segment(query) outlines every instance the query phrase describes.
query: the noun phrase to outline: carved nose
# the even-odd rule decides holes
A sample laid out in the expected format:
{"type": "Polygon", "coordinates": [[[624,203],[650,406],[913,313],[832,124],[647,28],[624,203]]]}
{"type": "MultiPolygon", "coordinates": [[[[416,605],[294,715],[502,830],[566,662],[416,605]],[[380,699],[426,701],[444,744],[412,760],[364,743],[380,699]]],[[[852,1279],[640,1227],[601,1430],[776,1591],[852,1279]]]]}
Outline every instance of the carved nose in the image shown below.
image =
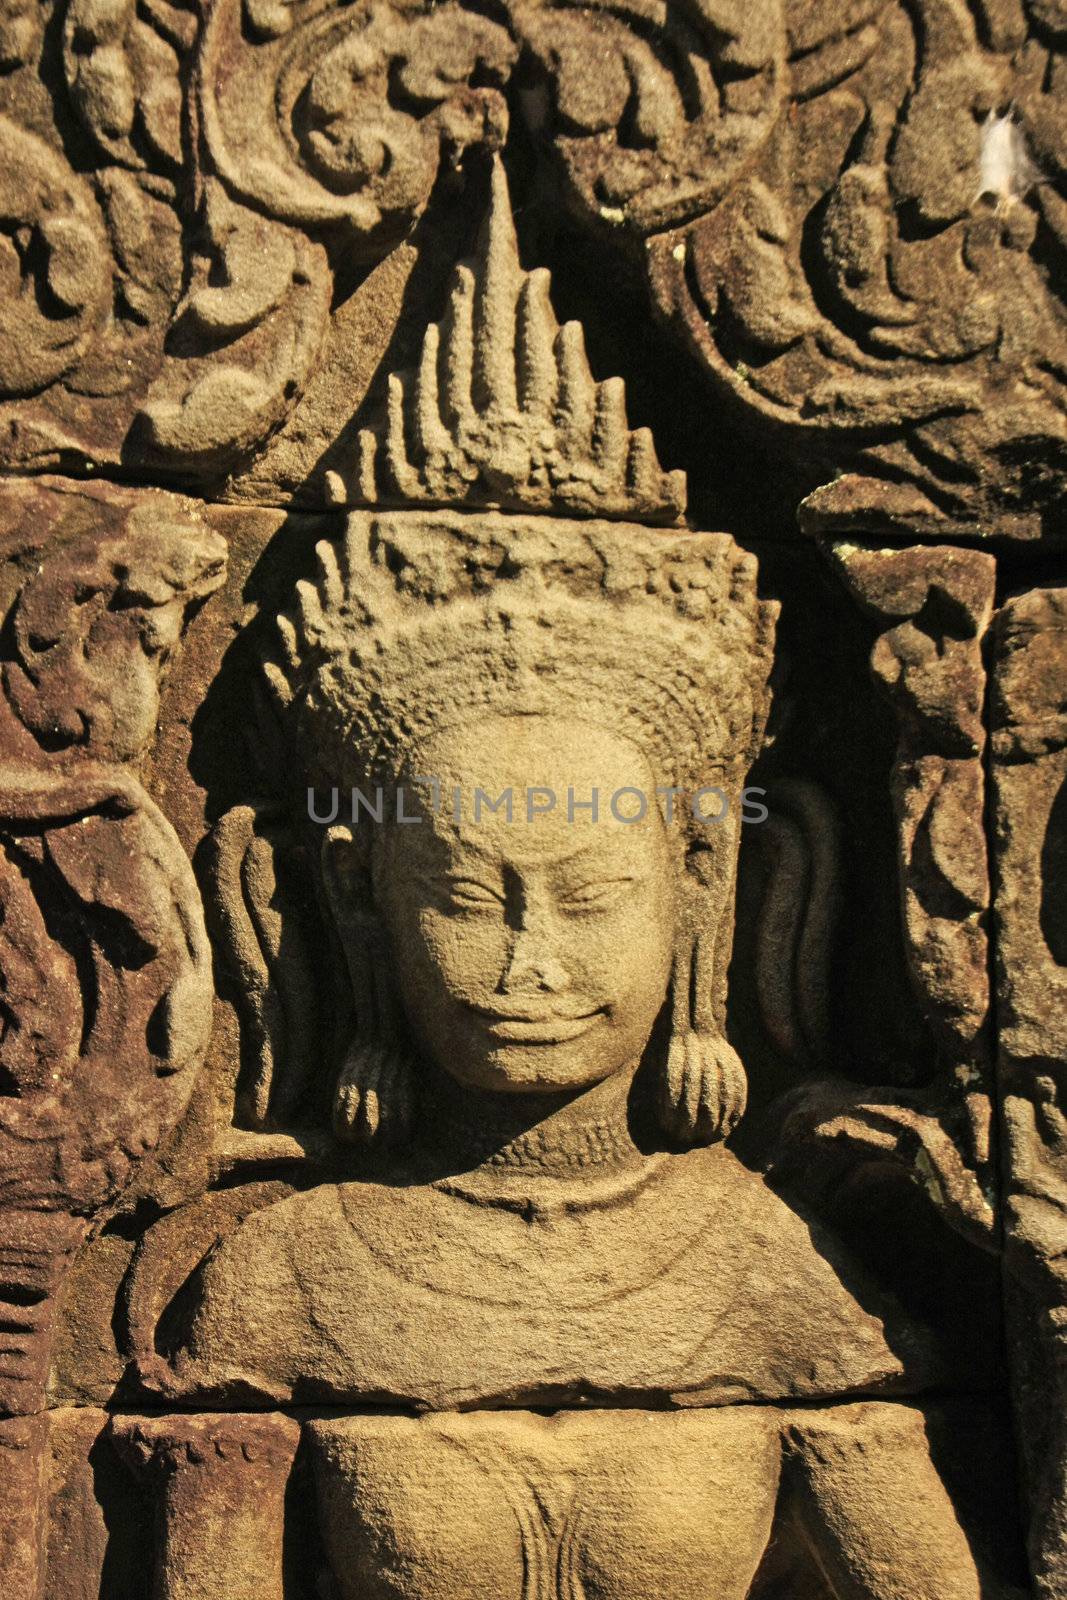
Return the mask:
{"type": "Polygon", "coordinates": [[[502,976],[499,988],[502,993],[531,992],[561,993],[569,986],[569,978],[564,966],[545,946],[542,939],[523,929],[516,934],[509,960],[502,976]]]}

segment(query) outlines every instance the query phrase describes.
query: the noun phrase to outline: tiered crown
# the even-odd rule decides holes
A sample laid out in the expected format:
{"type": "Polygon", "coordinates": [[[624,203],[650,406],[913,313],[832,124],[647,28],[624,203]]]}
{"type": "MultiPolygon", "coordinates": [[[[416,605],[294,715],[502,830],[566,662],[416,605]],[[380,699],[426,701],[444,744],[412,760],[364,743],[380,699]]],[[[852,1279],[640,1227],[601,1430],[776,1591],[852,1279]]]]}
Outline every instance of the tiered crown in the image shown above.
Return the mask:
{"type": "Polygon", "coordinates": [[[685,508],[685,473],[661,469],[649,429],[628,427],[623,379],[593,380],[579,323],[558,324],[549,300],[550,276],[545,268],[526,273],[520,265],[506,178],[498,157],[493,165],[491,201],[474,260],[458,265],[445,317],[426,329],[419,365],[414,374],[389,376],[387,420],[381,431],[360,433],[354,484],[341,472],[330,473],[328,483],[337,502],[402,506],[468,506],[674,523],[685,508]]]}

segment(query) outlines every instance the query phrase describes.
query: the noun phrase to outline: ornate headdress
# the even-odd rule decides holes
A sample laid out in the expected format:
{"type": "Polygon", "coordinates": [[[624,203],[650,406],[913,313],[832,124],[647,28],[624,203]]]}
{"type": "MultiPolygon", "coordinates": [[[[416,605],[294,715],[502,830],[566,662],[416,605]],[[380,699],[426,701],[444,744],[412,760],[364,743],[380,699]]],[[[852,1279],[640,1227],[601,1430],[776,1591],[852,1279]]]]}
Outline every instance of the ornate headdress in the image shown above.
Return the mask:
{"type": "Polygon", "coordinates": [[[558,327],[548,300],[548,273],[522,271],[502,166],[495,163],[491,206],[473,263],[459,266],[445,322],[428,327],[414,379],[393,376],[384,435],[360,434],[357,480],[365,499],[397,503],[396,511],[350,512],[342,545],[320,544],[318,581],[298,584],[298,608],[279,622],[282,650],[266,668],[317,781],[356,783],[398,776],[419,736],[492,709],[569,714],[630,734],[665,781],[698,788],[709,771],[738,774],[752,761],[762,732],[775,609],[756,595],[756,563],[726,535],[663,529],[616,519],[675,520],[684,508],[684,474],[660,469],[648,430],[628,428],[622,380],[593,381],[578,323],[558,327]]]}
{"type": "MultiPolygon", "coordinates": [[[[385,430],[361,435],[351,483],[339,474],[337,499],[361,498],[376,508],[348,513],[343,542],[319,544],[317,580],[299,583],[296,611],[279,619],[278,650],[265,667],[302,756],[301,770],[317,784],[384,782],[404,775],[424,735],[495,712],[573,716],[627,735],[646,753],[657,780],[692,790],[712,781],[736,792],[763,736],[775,607],[756,596],[756,563],[727,536],[670,528],[684,510],[684,475],[660,469],[648,430],[629,430],[621,380],[593,381],[579,325],[558,326],[548,301],[548,273],[521,270],[503,168],[496,162],[489,212],[474,261],[458,268],[446,318],[427,329],[416,375],[391,379],[385,430]]],[[[673,1033],[663,1083],[663,1120],[679,1138],[707,1140],[729,1129],[744,1104],[744,1071],[722,1033],[726,968],[720,932],[731,913],[736,827],[722,829],[722,849],[695,852],[687,945],[675,959],[673,1033]]],[[[371,1138],[385,1119],[402,1123],[409,1085],[376,941],[360,909],[362,933],[352,936],[361,1002],[360,1034],[343,1069],[336,1102],[337,1126],[354,1138],[371,1138]]]]}

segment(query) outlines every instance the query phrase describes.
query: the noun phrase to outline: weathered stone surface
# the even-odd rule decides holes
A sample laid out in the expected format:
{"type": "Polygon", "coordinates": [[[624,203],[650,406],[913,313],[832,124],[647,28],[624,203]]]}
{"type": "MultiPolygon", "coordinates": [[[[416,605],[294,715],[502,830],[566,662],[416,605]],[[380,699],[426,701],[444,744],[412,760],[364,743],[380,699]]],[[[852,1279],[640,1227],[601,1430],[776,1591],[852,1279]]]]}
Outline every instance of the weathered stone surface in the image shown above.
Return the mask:
{"type": "Polygon", "coordinates": [[[575,220],[617,259],[709,378],[720,405],[794,455],[801,483],[823,486],[804,511],[813,527],[1059,537],[1067,442],[1062,405],[1063,99],[1056,11],[1042,4],[880,0],[846,8],[803,0],[664,5],[651,21],[628,9],[507,0],[494,10],[397,0],[368,9],[338,0],[221,0],[202,11],[190,4],[49,0],[10,11],[0,92],[0,146],[10,181],[2,203],[8,267],[0,325],[1,459],[11,468],[119,466],[269,501],[297,492],[321,504],[338,490],[328,457],[362,402],[373,421],[376,379],[435,234],[445,234],[471,151],[499,149],[517,120],[537,187],[556,190],[575,220]]]}
{"type": "Polygon", "coordinates": [[[661,1594],[743,1600],[1067,1600],[1062,973],[1065,592],[1055,550],[1063,528],[1061,22],[1044,0],[611,4],[382,0],[11,0],[0,17],[0,1461],[0,1590],[21,1600],[648,1600],[661,1594]]]}
{"type": "Polygon", "coordinates": [[[0,1404],[5,1411],[31,1412],[40,1405],[48,1369],[52,1303],[62,1272],[91,1218],[115,1197],[144,1153],[155,1147],[183,1110],[205,1050],[210,1019],[210,955],[195,882],[173,831],[140,782],[137,770],[157,721],[159,676],[179,639],[188,608],[221,582],[226,547],[166,498],[100,496],[92,538],[79,526],[78,513],[25,485],[6,499],[20,521],[4,542],[15,593],[6,617],[9,643],[3,674],[4,1025],[0,1125],[3,1155],[3,1290],[9,1339],[0,1404]]]}
{"type": "Polygon", "coordinates": [[[325,1539],[344,1600],[365,1593],[414,1593],[435,1597],[522,1592],[524,1574],[562,1571],[572,1588],[618,1598],[659,1593],[703,1597],[713,1583],[724,1596],[776,1591],[752,1587],[772,1529],[797,1521],[825,1566],[854,1585],[858,1564],[851,1546],[857,1507],[864,1506],[862,1592],[938,1597],[976,1596],[981,1592],[966,1538],[959,1526],[945,1539],[947,1498],[931,1467],[913,1476],[915,1448],[925,1433],[922,1412],[868,1403],[808,1413],[745,1408],[659,1416],[631,1412],[426,1418],[355,1418],[309,1424],[325,1539]],[[473,1512],[458,1522],[451,1510],[459,1492],[473,1512]],[[902,1470],[909,1475],[908,1506],[898,1497],[902,1470]],[[893,1569],[900,1587],[885,1588],[881,1574],[893,1569]]]}
{"type": "MultiPolygon", "coordinates": [[[[807,1085],[787,1099],[780,1137],[780,1164],[795,1164],[797,1143],[852,1153],[858,1162],[896,1160],[929,1195],[951,1225],[988,1250],[996,1246],[994,1158],[991,1142],[988,949],[989,886],[984,821],[985,673],[981,644],[994,609],[995,560],[984,553],[936,546],[898,550],[842,542],[827,546],[828,557],[877,631],[870,656],[871,673],[894,709],[899,735],[890,773],[903,941],[911,981],[930,1031],[927,1048],[932,1080],[919,1089],[877,1088],[830,1080],[807,1085]]],[[[824,850],[832,849],[827,822],[821,823],[824,850]]]]}
{"type": "Polygon", "coordinates": [[[983,822],[985,732],[982,719],[986,685],[981,646],[994,608],[995,562],[979,552],[932,548],[891,551],[839,546],[833,551],[853,592],[881,629],[872,651],[871,670],[897,710],[901,731],[893,782],[906,940],[916,985],[949,1054],[965,1060],[979,1054],[988,1011],[988,942],[989,880],[983,822]]]}
{"type": "Polygon", "coordinates": [[[161,1600],[220,1600],[229,1595],[283,1596],[284,1491],[299,1437],[299,1424],[283,1416],[191,1416],[170,1418],[115,1419],[112,1432],[118,1450],[149,1481],[156,1504],[156,1565],[151,1592],[161,1600]]]}
{"type": "Polygon", "coordinates": [[[0,1419],[0,1463],[3,1469],[3,1531],[0,1537],[0,1576],[11,1593],[35,1596],[39,1593],[44,1569],[47,1506],[43,1491],[48,1423],[46,1415],[0,1419]]]}
{"type": "Polygon", "coordinates": [[[812,528],[955,535],[1062,536],[1064,413],[1055,356],[1063,335],[1060,286],[1043,264],[1046,240],[1057,261],[1063,248],[1061,27],[1044,6],[875,2],[850,6],[799,3],[753,9],[762,20],[780,14],[789,38],[778,71],[780,102],[753,154],[719,201],[680,232],[650,240],[649,258],[657,303],[681,322],[724,398],[746,409],[783,442],[822,459],[825,484],[802,508],[812,528]]]}
{"type": "MultiPolygon", "coordinates": [[[[549,1177],[510,1184],[527,1215],[493,1202],[489,1181],[453,1179],[445,1190],[328,1184],[257,1213],[234,1230],[208,1261],[189,1337],[189,1353],[177,1359],[175,1378],[157,1374],[164,1393],[186,1400],[204,1394],[235,1400],[380,1402],[434,1408],[648,1400],[690,1405],[921,1390],[977,1376],[981,1353],[918,1328],[817,1225],[812,1230],[727,1151],[636,1166],[627,1176],[590,1152],[580,1181],[553,1174],[551,1146],[541,1158],[549,1177]],[[659,1243],[674,1219],[678,1256],[664,1264],[659,1243]],[[732,1217],[735,1235],[724,1241],[715,1218],[732,1217]],[[397,1325],[412,1329],[402,1342],[391,1337],[397,1325]]],[[[597,1132],[605,1145],[614,1132],[609,1124],[597,1132]]]]}
{"type": "Polygon", "coordinates": [[[1007,600],[998,617],[993,734],[996,834],[1000,1091],[1004,1154],[1006,1257],[1017,1388],[1032,1505],[1031,1548],[1039,1594],[1057,1595],[1067,1583],[1067,1430],[1063,1426],[1067,1287],[1063,1261],[1067,1248],[1067,1129],[1064,1118],[1065,1007],[1067,952],[1062,935],[1065,900],[1065,787],[1067,768],[1067,591],[1034,587],[1007,600]]]}

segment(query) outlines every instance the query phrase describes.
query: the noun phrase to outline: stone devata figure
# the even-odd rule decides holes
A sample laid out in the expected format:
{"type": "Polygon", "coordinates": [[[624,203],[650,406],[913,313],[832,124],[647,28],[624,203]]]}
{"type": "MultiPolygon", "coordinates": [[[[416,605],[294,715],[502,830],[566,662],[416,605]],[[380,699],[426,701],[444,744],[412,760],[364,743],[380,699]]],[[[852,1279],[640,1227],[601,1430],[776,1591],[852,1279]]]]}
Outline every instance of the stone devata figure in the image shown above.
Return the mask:
{"type": "Polygon", "coordinates": [[[1067,1600],[1067,0],[0,0],[0,1600],[1067,1600]]]}
{"type": "MultiPolygon", "coordinates": [[[[767,721],[776,607],[758,596],[756,562],[727,536],[664,528],[681,506],[680,477],[660,471],[647,434],[628,430],[620,383],[593,384],[576,328],[557,329],[543,275],[521,273],[501,170],[476,269],[462,268],[442,327],[430,327],[413,387],[395,380],[385,436],[364,436],[353,472],[383,510],[350,513],[277,625],[264,668],[320,907],[344,962],[352,1022],[332,1106],[341,1149],[280,1197],[268,1188],[200,1246],[139,1358],[142,1380],[179,1414],[117,1425],[133,1460],[166,1460],[156,1593],[187,1598],[288,1595],[279,1493],[300,1425],[328,1569],[319,1591],[349,1600],[638,1600],[816,1594],[843,1600],[972,1600],[1009,1591],[984,1570],[938,1467],[939,1393],[968,1381],[962,1341],[900,1304],[869,1268],[724,1142],[746,1110],[746,1073],[723,1025],[744,785],[767,721]],[[809,1587],[774,1587],[776,1550],[807,1552],[809,1587]]],[[[256,908],[254,872],[244,879],[252,910],[225,888],[228,820],[220,826],[221,919],[235,944],[256,908]]],[[[250,1097],[252,1124],[270,1128],[288,1066],[279,1053],[250,1097]]]]}

